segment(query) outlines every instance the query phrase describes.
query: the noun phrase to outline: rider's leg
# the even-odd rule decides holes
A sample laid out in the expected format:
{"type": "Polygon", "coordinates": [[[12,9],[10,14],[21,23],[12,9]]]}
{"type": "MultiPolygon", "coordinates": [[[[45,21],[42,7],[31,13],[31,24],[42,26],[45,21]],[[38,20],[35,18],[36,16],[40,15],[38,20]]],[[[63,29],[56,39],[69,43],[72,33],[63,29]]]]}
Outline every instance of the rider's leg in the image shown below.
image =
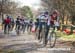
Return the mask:
{"type": "Polygon", "coordinates": [[[38,23],[36,23],[35,26],[36,26],[35,31],[36,31],[38,27],[38,23]]]}
{"type": "Polygon", "coordinates": [[[24,24],[23,27],[23,34],[25,32],[26,28],[26,24],[24,24]]]}
{"type": "Polygon", "coordinates": [[[15,30],[17,29],[17,25],[16,23],[15,30]]]}
{"type": "Polygon", "coordinates": [[[31,24],[30,27],[30,31],[31,33],[32,26],[31,24]]]}
{"type": "Polygon", "coordinates": [[[17,25],[18,30],[20,30],[20,25],[17,25]]]}
{"type": "Polygon", "coordinates": [[[46,45],[48,41],[47,39],[49,32],[50,25],[47,25],[46,28],[45,39],[45,43],[44,44],[46,45]]]}
{"type": "Polygon", "coordinates": [[[38,39],[40,39],[40,34],[42,30],[42,22],[40,22],[39,25],[39,32],[38,39]]]}
{"type": "Polygon", "coordinates": [[[60,30],[60,26],[57,26],[57,30],[60,30]]]}
{"type": "Polygon", "coordinates": [[[26,26],[27,26],[25,22],[24,27],[24,31],[26,31],[26,26]]]}
{"type": "Polygon", "coordinates": [[[24,28],[24,24],[22,24],[22,32],[24,28]]]}
{"type": "Polygon", "coordinates": [[[14,28],[14,22],[12,25],[12,31],[14,28]]]}
{"type": "Polygon", "coordinates": [[[54,31],[56,27],[53,25],[53,29],[54,31]]]}
{"type": "Polygon", "coordinates": [[[7,24],[4,24],[4,33],[6,33],[7,24]]]}
{"type": "Polygon", "coordinates": [[[26,29],[26,25],[24,23],[23,31],[24,33],[26,29]]]}
{"type": "Polygon", "coordinates": [[[8,26],[8,31],[9,31],[11,27],[9,23],[7,26],[8,26]]]}
{"type": "Polygon", "coordinates": [[[20,26],[20,30],[22,31],[22,23],[20,26]]]}
{"type": "Polygon", "coordinates": [[[28,22],[27,31],[29,30],[29,26],[30,26],[28,22]]]}

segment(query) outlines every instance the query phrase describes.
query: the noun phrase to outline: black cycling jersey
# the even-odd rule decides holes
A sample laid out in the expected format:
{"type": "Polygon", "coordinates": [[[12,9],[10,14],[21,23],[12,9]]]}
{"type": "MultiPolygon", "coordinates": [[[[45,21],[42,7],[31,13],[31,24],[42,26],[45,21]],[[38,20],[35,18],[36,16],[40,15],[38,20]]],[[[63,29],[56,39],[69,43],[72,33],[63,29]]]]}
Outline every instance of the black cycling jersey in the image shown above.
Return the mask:
{"type": "Polygon", "coordinates": [[[18,20],[16,20],[16,24],[19,25],[20,25],[20,21],[18,20]]]}

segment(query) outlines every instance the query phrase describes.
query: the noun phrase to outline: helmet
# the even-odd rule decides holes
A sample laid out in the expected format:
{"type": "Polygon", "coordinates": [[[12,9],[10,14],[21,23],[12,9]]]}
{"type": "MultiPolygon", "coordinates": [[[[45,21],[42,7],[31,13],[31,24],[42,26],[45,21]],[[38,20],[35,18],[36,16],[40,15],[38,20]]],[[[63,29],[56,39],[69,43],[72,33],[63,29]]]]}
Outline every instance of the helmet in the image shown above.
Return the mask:
{"type": "Polygon", "coordinates": [[[48,15],[48,11],[45,11],[44,14],[48,15]]]}

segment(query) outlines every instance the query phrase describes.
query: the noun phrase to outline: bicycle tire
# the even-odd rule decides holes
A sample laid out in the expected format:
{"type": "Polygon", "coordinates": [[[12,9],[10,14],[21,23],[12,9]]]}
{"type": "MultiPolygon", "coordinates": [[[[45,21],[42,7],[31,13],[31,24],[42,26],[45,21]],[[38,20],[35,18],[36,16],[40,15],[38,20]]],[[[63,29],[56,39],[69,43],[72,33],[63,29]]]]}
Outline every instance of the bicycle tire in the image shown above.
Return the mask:
{"type": "Polygon", "coordinates": [[[56,42],[56,33],[55,32],[51,32],[50,35],[49,39],[50,38],[49,40],[50,48],[53,48],[55,46],[56,42]],[[52,40],[53,37],[54,40],[52,40]]]}
{"type": "Polygon", "coordinates": [[[43,41],[43,44],[45,44],[45,29],[43,29],[41,33],[40,42],[43,41]]]}
{"type": "Polygon", "coordinates": [[[40,34],[40,42],[43,41],[43,37],[44,37],[43,33],[44,33],[42,29],[42,32],[40,34]]]}

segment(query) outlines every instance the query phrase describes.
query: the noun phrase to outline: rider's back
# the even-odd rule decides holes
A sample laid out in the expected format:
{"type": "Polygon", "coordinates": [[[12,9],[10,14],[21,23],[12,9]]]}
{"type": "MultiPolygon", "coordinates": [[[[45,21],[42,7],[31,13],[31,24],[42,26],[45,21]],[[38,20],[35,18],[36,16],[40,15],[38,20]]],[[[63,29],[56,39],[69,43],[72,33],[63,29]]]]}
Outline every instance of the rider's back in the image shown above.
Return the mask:
{"type": "Polygon", "coordinates": [[[16,24],[19,25],[20,25],[20,21],[18,20],[16,20],[16,24]]]}
{"type": "Polygon", "coordinates": [[[41,22],[45,22],[47,20],[48,16],[44,15],[41,15],[38,17],[40,23],[41,22]]]}
{"type": "Polygon", "coordinates": [[[10,24],[11,20],[9,19],[5,19],[5,24],[10,24]]]}

